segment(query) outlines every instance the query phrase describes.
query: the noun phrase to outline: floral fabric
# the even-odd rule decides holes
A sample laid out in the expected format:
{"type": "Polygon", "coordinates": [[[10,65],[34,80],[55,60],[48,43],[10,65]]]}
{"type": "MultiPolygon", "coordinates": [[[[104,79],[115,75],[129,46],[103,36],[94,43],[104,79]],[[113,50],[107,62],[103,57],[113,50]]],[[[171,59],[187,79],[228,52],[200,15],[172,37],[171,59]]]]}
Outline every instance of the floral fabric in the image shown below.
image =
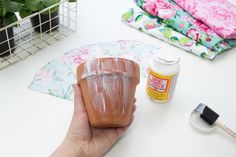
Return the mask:
{"type": "Polygon", "coordinates": [[[198,20],[194,19],[188,12],[186,12],[171,0],[137,0],[137,5],[150,14],[157,17],[158,18],[163,22],[170,27],[183,34],[196,41],[212,50],[219,52],[221,52],[236,46],[236,40],[226,40],[221,37],[218,35],[211,29],[203,23],[198,20]]]}
{"type": "Polygon", "coordinates": [[[215,58],[218,53],[219,52],[213,51],[212,51],[204,46],[180,33],[167,26],[167,24],[163,23],[157,18],[147,13],[138,7],[136,7],[130,9],[122,15],[122,21],[124,22],[128,25],[139,30],[155,37],[169,43],[187,51],[196,55],[200,56],[200,57],[212,60],[215,58]]]}
{"type": "Polygon", "coordinates": [[[49,62],[36,73],[29,87],[31,89],[40,92],[48,94],[61,98],[69,100],[73,100],[73,90],[71,85],[76,82],[76,69],[78,65],[87,59],[94,57],[109,56],[117,56],[126,58],[134,60],[139,63],[142,77],[146,77],[146,70],[149,61],[153,55],[153,51],[160,48],[159,47],[142,43],[142,42],[135,41],[119,40],[120,41],[98,43],[84,46],[73,50],[59,57],[54,59],[49,62]]]}
{"type": "Polygon", "coordinates": [[[207,25],[218,34],[222,37],[226,39],[227,38],[228,39],[232,38],[236,39],[236,5],[233,4],[226,0],[174,0],[175,2],[185,10],[190,13],[193,17],[201,21],[207,25]]]}

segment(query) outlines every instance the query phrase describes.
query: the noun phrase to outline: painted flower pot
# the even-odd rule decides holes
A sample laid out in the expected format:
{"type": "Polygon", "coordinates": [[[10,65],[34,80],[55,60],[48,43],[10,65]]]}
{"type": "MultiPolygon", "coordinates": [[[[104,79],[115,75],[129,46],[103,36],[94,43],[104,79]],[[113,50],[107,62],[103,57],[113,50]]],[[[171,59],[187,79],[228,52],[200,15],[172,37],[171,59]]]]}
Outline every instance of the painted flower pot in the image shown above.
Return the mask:
{"type": "Polygon", "coordinates": [[[53,31],[57,30],[59,26],[59,11],[57,11],[59,10],[55,11],[49,14],[43,13],[37,14],[39,15],[34,16],[30,19],[33,27],[36,32],[43,33],[45,32],[48,33],[51,31],[49,30],[53,31]]]}
{"type": "Polygon", "coordinates": [[[121,58],[96,58],[85,62],[81,64],[77,67],[77,80],[79,85],[80,85],[88,116],[91,126],[100,128],[109,127],[122,127],[128,125],[132,114],[132,109],[134,101],[134,97],[136,88],[140,80],[140,69],[138,64],[133,61],[127,59],[121,58]]]}

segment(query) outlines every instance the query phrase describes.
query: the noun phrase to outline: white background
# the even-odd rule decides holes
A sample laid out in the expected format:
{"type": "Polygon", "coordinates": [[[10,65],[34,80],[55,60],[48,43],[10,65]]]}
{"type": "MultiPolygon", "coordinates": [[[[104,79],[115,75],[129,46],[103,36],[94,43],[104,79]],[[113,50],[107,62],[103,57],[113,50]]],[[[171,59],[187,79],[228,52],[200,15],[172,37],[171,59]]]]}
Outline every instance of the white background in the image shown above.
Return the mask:
{"type": "Polygon", "coordinates": [[[135,40],[161,47],[167,47],[172,51],[181,57],[181,69],[173,101],[169,103],[163,104],[154,103],[145,96],[145,80],[141,80],[136,93],[137,103],[137,110],[135,114],[135,121],[124,137],[106,154],[106,157],[157,157],[155,156],[166,157],[172,156],[181,157],[185,157],[189,156],[194,157],[204,156],[213,157],[220,157],[224,156],[231,157],[236,157],[236,141],[218,128],[213,134],[203,134],[196,131],[189,125],[188,118],[192,110],[201,102],[205,103],[221,115],[221,120],[227,124],[232,129],[236,130],[236,82],[236,49],[233,49],[219,56],[212,62],[190,54],[129,27],[121,22],[120,18],[121,14],[133,5],[132,0],[79,0],[78,5],[78,31],[72,35],[59,42],[20,62],[0,72],[0,157],[38,157],[49,156],[52,152],[60,143],[63,139],[67,131],[73,111],[73,102],[61,99],[49,95],[38,93],[27,88],[35,73],[50,60],[74,48],[84,45],[102,41],[127,40],[135,40]]]}

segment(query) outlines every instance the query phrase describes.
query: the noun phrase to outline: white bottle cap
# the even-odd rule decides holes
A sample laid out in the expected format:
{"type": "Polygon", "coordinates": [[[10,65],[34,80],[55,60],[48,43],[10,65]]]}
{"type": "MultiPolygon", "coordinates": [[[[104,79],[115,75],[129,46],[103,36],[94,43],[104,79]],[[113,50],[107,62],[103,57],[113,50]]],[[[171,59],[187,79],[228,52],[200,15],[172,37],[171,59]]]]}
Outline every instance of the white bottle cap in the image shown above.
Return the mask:
{"type": "Polygon", "coordinates": [[[172,53],[173,52],[170,52],[174,50],[166,49],[159,49],[155,51],[154,54],[154,60],[161,63],[166,64],[175,64],[179,62],[180,60],[180,58],[172,53]]]}

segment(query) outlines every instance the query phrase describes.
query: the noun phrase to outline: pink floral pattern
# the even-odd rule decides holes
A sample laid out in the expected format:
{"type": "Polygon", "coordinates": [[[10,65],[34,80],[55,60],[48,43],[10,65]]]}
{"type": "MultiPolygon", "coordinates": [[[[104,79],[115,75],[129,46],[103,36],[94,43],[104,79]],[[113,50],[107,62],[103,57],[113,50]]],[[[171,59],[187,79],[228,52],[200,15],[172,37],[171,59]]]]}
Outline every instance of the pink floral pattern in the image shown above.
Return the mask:
{"type": "Polygon", "coordinates": [[[199,35],[200,35],[198,31],[196,29],[192,28],[188,30],[187,35],[188,37],[192,37],[190,38],[196,41],[200,40],[199,39],[199,35]]]}
{"type": "Polygon", "coordinates": [[[145,0],[145,4],[143,6],[144,9],[148,11],[148,12],[154,16],[157,15],[161,18],[164,19],[168,19],[174,16],[175,14],[174,7],[169,3],[165,1],[161,0],[145,0]]]}
{"type": "MultiPolygon", "coordinates": [[[[217,56],[218,52],[214,51],[211,50],[202,45],[194,40],[193,40],[169,27],[164,23],[157,23],[159,22],[157,18],[149,15],[139,7],[133,7],[135,8],[131,8],[126,12],[122,15],[122,21],[128,25],[143,32],[159,39],[173,45],[182,49],[189,52],[199,56],[203,58],[212,60],[217,56]],[[131,20],[129,20],[132,15],[133,19],[137,19],[138,17],[138,20],[129,21],[131,20]]],[[[200,35],[199,35],[198,31],[195,30],[191,28],[188,35],[192,37],[193,38],[198,39],[200,35]]],[[[145,60],[145,59],[144,55],[148,55],[148,53],[142,53],[144,54],[139,56],[141,60],[145,60]]],[[[181,27],[185,27],[183,25],[181,22],[181,27]]]]}
{"type": "MultiPolygon", "coordinates": [[[[236,46],[236,40],[234,39],[225,39],[220,36],[212,29],[206,25],[201,21],[194,18],[187,12],[182,8],[176,4],[173,0],[136,0],[136,4],[146,12],[151,15],[155,17],[157,17],[158,23],[164,23],[168,26],[192,39],[212,50],[219,52],[221,52],[234,47],[236,46]],[[226,45],[222,47],[222,46],[223,41],[226,45]]],[[[185,0],[186,4],[188,4],[187,8],[192,10],[193,12],[197,12],[195,3],[194,1],[192,5],[185,0]]],[[[125,19],[131,23],[130,19],[134,18],[129,14],[127,14],[125,18],[125,19]]],[[[135,21],[140,20],[141,16],[140,14],[135,21]]],[[[223,28],[219,27],[218,30],[223,28]]]]}
{"type": "Polygon", "coordinates": [[[153,55],[153,51],[160,47],[150,45],[140,42],[136,41],[122,40],[111,42],[104,42],[88,45],[83,46],[68,52],[65,54],[48,62],[41,70],[36,73],[29,87],[31,89],[37,91],[55,96],[61,98],[69,100],[73,100],[73,90],[71,85],[76,82],[76,69],[79,64],[88,59],[96,57],[109,56],[126,58],[134,60],[139,63],[142,77],[146,77],[146,72],[147,66],[149,61],[153,55]]]}
{"type": "Polygon", "coordinates": [[[206,24],[217,33],[217,34],[226,39],[236,39],[236,5],[233,4],[226,0],[174,0],[178,5],[190,13],[192,16],[206,24]]]}

